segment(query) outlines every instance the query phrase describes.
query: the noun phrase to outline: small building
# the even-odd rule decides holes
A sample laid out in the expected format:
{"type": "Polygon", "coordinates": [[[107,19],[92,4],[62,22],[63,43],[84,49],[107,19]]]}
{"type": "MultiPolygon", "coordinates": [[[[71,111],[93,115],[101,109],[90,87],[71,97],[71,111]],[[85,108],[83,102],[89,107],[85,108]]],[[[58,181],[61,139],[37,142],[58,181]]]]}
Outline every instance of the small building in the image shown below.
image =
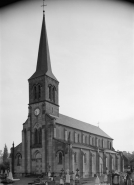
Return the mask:
{"type": "Polygon", "coordinates": [[[133,171],[134,171],[134,158],[130,160],[130,166],[133,171]]]}
{"type": "Polygon", "coordinates": [[[127,171],[130,166],[129,160],[126,155],[123,154],[124,164],[124,170],[127,171]]]}

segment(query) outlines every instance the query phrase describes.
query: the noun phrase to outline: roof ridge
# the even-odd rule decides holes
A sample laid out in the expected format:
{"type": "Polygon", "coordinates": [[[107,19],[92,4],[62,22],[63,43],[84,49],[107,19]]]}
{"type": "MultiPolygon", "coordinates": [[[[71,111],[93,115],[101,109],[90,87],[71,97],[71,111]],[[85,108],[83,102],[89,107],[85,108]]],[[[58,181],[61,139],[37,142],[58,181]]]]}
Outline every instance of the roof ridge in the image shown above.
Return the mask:
{"type": "Polygon", "coordinates": [[[63,114],[59,113],[59,115],[62,115],[75,120],[82,122],[95,127],[100,128],[97,126],[93,125],[90,123],[79,120],[75,118],[73,118],[69,116],[67,116],[63,114]]]}
{"type": "Polygon", "coordinates": [[[89,123],[81,121],[77,119],[67,116],[63,114],[59,113],[59,118],[57,118],[57,123],[70,127],[86,132],[88,132],[92,134],[96,134],[95,135],[107,138],[114,139],[112,138],[101,129],[98,127],[89,123]]]}

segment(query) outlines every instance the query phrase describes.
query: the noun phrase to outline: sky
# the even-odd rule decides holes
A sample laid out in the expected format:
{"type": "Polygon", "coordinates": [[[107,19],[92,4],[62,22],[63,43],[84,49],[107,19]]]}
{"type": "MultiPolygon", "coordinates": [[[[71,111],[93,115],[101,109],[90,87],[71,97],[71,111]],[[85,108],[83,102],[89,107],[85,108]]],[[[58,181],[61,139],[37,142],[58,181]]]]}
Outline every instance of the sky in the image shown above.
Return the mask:
{"type": "MultiPolygon", "coordinates": [[[[60,113],[100,127],[105,132],[114,139],[113,145],[116,150],[134,152],[134,7],[122,1],[100,0],[45,0],[45,12],[47,33],[49,46],[52,69],[53,73],[59,81],[59,97],[60,113]]],[[[35,72],[37,60],[40,35],[43,15],[42,12],[42,0],[38,1],[29,0],[29,1],[18,2],[0,9],[1,24],[0,29],[0,54],[0,67],[1,71],[0,94],[0,149],[3,149],[5,144],[7,145],[9,152],[13,142],[17,145],[21,142],[22,138],[21,134],[24,122],[26,121],[28,114],[28,78],[35,72]]]]}

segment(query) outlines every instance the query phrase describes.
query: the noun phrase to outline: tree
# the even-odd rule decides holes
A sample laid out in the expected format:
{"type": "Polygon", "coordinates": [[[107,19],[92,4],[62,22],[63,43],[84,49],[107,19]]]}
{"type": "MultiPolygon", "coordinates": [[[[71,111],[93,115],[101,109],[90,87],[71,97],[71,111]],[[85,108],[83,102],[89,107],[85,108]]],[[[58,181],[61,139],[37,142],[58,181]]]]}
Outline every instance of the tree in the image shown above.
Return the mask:
{"type": "Polygon", "coordinates": [[[3,161],[3,157],[2,150],[0,150],[0,165],[3,161]]]}
{"type": "Polygon", "coordinates": [[[6,144],[5,145],[3,155],[3,164],[2,165],[4,166],[1,166],[5,169],[9,169],[9,157],[8,150],[6,144]]]}
{"type": "Polygon", "coordinates": [[[3,155],[3,163],[7,162],[8,160],[8,150],[6,144],[5,145],[3,155]]]}
{"type": "Polygon", "coordinates": [[[134,158],[134,150],[132,153],[132,158],[134,158]]]}

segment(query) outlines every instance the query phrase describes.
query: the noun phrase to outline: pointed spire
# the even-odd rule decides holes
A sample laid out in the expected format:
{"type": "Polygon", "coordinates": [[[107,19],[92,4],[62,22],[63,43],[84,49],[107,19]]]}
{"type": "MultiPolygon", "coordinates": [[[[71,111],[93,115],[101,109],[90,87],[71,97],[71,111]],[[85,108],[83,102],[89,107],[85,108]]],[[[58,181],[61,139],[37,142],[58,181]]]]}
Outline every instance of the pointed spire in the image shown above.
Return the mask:
{"type": "Polygon", "coordinates": [[[37,64],[36,71],[30,78],[30,79],[38,77],[44,75],[46,75],[56,80],[57,80],[55,76],[54,76],[52,72],[51,65],[49,50],[47,35],[46,27],[45,22],[45,15],[43,11],[43,17],[42,26],[40,39],[39,48],[38,55],[37,64]]]}

